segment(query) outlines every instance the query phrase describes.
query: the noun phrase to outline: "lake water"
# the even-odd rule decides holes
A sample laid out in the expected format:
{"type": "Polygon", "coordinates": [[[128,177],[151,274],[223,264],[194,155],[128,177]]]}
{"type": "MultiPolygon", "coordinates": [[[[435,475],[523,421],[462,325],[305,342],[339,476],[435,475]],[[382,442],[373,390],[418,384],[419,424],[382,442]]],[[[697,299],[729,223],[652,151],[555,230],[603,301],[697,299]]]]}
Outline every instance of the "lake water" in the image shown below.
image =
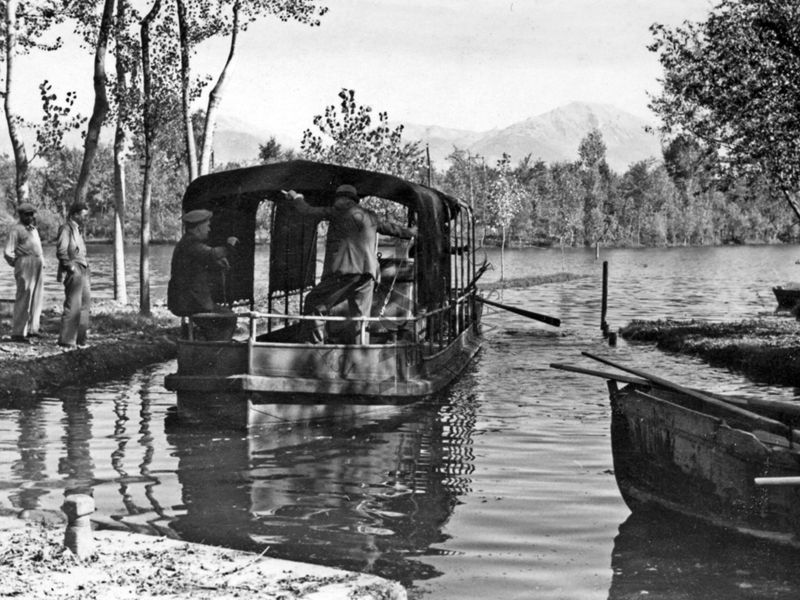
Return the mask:
{"type": "MultiPolygon", "coordinates": [[[[486,345],[461,379],[446,393],[428,402],[355,421],[305,428],[289,425],[268,435],[244,435],[231,431],[188,429],[173,422],[174,396],[163,389],[162,380],[176,365],[155,365],[128,378],[85,389],[66,390],[58,397],[14,401],[0,407],[0,508],[58,510],[67,490],[84,490],[93,493],[99,518],[136,530],[249,550],[274,556],[376,573],[403,582],[412,598],[665,599],[800,598],[799,554],[659,515],[632,517],[618,493],[612,469],[606,382],[549,368],[554,361],[597,366],[579,355],[585,349],[694,387],[786,399],[794,397],[795,389],[761,386],[688,357],[665,354],[647,345],[607,345],[600,332],[602,260],[609,261],[608,321],[613,331],[633,319],[680,318],[735,320],[756,316],[777,317],[771,287],[800,279],[800,248],[785,246],[608,250],[596,261],[593,250],[517,249],[506,253],[506,278],[567,271],[584,278],[493,295],[501,301],[562,319],[560,330],[502,311],[485,315],[486,345]]],[[[92,247],[96,292],[110,297],[108,248],[92,247]]],[[[154,253],[154,299],[162,294],[171,249],[159,246],[154,253]]],[[[490,251],[490,262],[499,265],[498,252],[490,251]]],[[[485,280],[499,278],[498,265],[485,280]]]]}

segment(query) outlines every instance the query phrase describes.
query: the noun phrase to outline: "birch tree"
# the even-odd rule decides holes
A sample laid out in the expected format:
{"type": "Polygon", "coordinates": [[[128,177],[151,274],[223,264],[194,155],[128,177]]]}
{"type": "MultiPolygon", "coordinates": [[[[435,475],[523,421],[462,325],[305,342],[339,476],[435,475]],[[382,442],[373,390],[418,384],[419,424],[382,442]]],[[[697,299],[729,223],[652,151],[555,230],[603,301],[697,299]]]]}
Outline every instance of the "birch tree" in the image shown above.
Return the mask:
{"type": "MultiPolygon", "coordinates": [[[[33,50],[52,51],[62,46],[60,38],[50,43],[44,41],[43,36],[52,27],[63,22],[64,16],[59,0],[32,1],[24,0],[7,0],[0,4],[2,17],[3,58],[5,62],[5,85],[3,91],[3,99],[7,126],[16,168],[15,179],[17,203],[30,201],[30,164],[37,152],[30,159],[22,136],[26,123],[18,108],[24,103],[18,101],[17,58],[33,50]]],[[[49,84],[46,80],[40,86],[45,110],[50,109],[50,120],[45,119],[37,134],[51,141],[61,139],[65,130],[70,126],[67,118],[72,104],[68,98],[67,105],[59,106],[49,84]]]]}
{"type": "Polygon", "coordinates": [[[162,12],[162,0],[154,0],[151,8],[142,20],[140,28],[141,42],[142,91],[143,95],[142,110],[142,124],[144,144],[140,239],[140,313],[146,315],[151,313],[149,248],[151,237],[151,212],[154,160],[158,138],[157,134],[164,124],[173,118],[178,95],[175,83],[178,79],[179,73],[175,67],[178,62],[176,45],[169,35],[169,31],[174,31],[175,24],[171,19],[172,15],[166,11],[162,12]]]}
{"type": "Polygon", "coordinates": [[[319,26],[321,17],[329,10],[312,0],[175,0],[180,48],[181,82],[181,98],[189,174],[190,180],[210,171],[213,152],[213,137],[218,114],[239,44],[239,34],[259,18],[273,16],[283,21],[293,20],[311,26],[319,26]],[[230,36],[227,58],[208,96],[201,146],[198,158],[191,106],[193,101],[201,95],[201,89],[205,81],[193,82],[191,70],[191,60],[198,44],[214,36],[230,36]]]}
{"type": "Polygon", "coordinates": [[[497,164],[497,177],[490,188],[488,200],[490,218],[493,225],[500,229],[501,235],[501,260],[500,279],[504,281],[504,253],[508,231],[514,219],[522,207],[522,199],[524,192],[512,171],[510,156],[505,152],[497,164]]]}

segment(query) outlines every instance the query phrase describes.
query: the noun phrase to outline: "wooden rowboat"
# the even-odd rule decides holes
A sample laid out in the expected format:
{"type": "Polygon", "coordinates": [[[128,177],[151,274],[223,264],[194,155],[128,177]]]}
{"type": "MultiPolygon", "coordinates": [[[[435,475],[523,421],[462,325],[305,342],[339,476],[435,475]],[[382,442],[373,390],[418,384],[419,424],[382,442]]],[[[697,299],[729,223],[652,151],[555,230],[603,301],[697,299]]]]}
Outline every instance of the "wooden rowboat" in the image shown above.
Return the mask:
{"type": "Polygon", "coordinates": [[[777,310],[790,310],[800,303],[800,287],[795,288],[793,287],[789,288],[780,286],[773,287],[772,289],[778,303],[777,310]]]}
{"type": "MultiPolygon", "coordinates": [[[[755,401],[710,394],[686,388],[633,369],[624,368],[637,376],[602,373],[565,365],[552,366],[607,377],[611,403],[611,435],[615,477],[623,499],[633,512],[657,507],[738,532],[800,548],[800,434],[792,425],[800,420],[800,406],[789,402],[755,401]]],[[[610,361],[584,353],[591,357],[621,368],[610,361]]]]}

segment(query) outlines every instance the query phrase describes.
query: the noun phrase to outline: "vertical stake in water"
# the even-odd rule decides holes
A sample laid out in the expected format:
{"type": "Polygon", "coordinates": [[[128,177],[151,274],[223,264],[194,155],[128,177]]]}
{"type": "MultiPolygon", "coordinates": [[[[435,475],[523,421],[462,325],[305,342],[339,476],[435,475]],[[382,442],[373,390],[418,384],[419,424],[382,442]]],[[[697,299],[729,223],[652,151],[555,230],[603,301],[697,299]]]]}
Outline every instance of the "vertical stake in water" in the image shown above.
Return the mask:
{"type": "Polygon", "coordinates": [[[608,278],[608,261],[603,261],[602,282],[602,293],[601,316],[601,330],[604,337],[608,337],[608,325],[606,321],[607,311],[608,278]]]}

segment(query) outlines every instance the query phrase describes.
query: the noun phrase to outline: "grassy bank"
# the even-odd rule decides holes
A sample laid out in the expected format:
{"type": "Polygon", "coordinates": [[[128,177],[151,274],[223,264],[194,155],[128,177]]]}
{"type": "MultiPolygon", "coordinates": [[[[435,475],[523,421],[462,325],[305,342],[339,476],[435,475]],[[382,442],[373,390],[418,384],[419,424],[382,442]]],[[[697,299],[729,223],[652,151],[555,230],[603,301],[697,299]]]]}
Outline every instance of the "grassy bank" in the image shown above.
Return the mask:
{"type": "Polygon", "coordinates": [[[579,279],[586,276],[570,273],[560,272],[558,273],[545,275],[506,279],[493,282],[479,282],[478,288],[482,290],[493,289],[506,289],[523,288],[546,284],[564,282],[579,279]]]}
{"type": "Polygon", "coordinates": [[[708,323],[696,321],[634,321],[620,330],[620,334],[625,340],[655,343],[659,349],[698,356],[712,365],[737,371],[759,382],[800,387],[800,323],[792,318],[779,319],[769,318],[730,323],[708,323]]]}

